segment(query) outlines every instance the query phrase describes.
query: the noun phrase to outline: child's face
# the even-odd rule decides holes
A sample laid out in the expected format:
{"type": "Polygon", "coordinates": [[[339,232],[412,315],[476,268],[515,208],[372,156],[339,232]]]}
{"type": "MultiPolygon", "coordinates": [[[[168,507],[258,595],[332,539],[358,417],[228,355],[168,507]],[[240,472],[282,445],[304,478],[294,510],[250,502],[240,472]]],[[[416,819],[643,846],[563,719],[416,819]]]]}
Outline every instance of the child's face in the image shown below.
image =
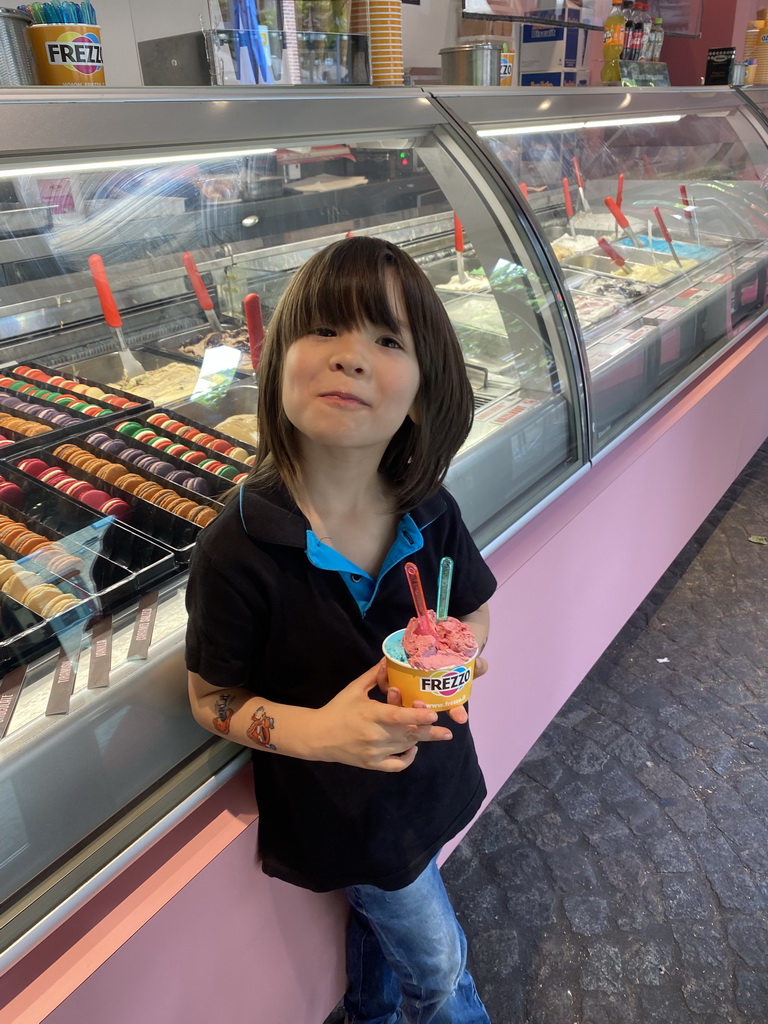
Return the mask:
{"type": "Polygon", "coordinates": [[[391,278],[388,287],[391,306],[401,327],[396,333],[369,323],[350,329],[341,329],[332,324],[318,324],[312,332],[296,340],[286,352],[283,374],[282,400],[285,413],[301,436],[305,455],[309,444],[349,448],[369,448],[378,460],[408,415],[415,419],[415,404],[420,378],[414,342],[396,283],[391,278]]]}

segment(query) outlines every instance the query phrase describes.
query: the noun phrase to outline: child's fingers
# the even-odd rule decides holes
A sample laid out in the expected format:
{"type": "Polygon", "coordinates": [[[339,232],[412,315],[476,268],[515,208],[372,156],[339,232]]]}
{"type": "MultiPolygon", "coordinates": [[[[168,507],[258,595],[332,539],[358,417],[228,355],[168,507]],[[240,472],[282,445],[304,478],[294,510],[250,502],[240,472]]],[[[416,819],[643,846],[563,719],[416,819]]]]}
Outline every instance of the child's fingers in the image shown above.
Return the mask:
{"type": "Polygon", "coordinates": [[[451,719],[458,724],[465,724],[468,720],[468,714],[464,705],[460,705],[453,708],[449,709],[448,714],[451,719]]]}
{"type": "Polygon", "coordinates": [[[474,678],[481,676],[487,672],[488,668],[488,664],[485,658],[478,656],[475,663],[474,678]]]}

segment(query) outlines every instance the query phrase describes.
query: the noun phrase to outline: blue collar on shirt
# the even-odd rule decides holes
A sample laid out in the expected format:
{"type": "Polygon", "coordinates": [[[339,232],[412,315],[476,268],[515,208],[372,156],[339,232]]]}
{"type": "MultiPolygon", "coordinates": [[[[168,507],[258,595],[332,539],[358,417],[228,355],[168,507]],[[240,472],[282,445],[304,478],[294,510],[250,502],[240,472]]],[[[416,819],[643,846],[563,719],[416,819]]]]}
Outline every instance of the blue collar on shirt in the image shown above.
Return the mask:
{"type": "Polygon", "coordinates": [[[423,547],[423,539],[421,531],[409,513],[405,514],[398,525],[396,538],[388,552],[377,578],[373,577],[334,549],[318,539],[313,530],[306,529],[306,553],[310,562],[317,568],[338,572],[355,600],[364,617],[375,596],[380,582],[388,571],[407,557],[423,547]]]}

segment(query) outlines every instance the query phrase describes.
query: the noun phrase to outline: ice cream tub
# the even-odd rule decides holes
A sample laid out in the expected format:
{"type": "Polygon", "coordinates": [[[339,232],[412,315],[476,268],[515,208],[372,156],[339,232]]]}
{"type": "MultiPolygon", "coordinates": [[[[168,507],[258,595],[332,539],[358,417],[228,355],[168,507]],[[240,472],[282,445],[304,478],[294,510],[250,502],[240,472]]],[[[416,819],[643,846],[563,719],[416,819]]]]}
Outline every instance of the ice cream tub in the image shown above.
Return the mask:
{"type": "Polygon", "coordinates": [[[459,664],[431,670],[413,667],[410,663],[403,647],[405,629],[401,629],[387,636],[382,646],[386,660],[389,686],[398,688],[401,694],[403,707],[411,707],[417,701],[422,702],[427,708],[439,711],[463,704],[468,700],[471,692],[477,650],[459,664]]]}

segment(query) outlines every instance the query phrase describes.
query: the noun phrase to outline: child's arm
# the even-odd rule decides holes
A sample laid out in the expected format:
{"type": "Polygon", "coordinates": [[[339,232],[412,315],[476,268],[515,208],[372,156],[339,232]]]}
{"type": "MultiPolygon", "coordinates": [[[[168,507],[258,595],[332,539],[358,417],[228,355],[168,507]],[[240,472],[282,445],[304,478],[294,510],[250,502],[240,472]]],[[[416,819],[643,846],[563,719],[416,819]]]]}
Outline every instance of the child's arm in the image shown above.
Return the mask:
{"type": "Polygon", "coordinates": [[[427,709],[398,707],[369,699],[369,691],[384,684],[386,671],[383,660],[347,686],[323,708],[312,709],[282,704],[257,696],[243,687],[224,688],[210,685],[199,674],[188,672],[188,688],[193,717],[204,729],[249,747],[309,760],[336,762],[387,772],[402,771],[414,761],[420,742],[452,739],[450,730],[433,724],[438,720],[437,713],[427,709]]]}

